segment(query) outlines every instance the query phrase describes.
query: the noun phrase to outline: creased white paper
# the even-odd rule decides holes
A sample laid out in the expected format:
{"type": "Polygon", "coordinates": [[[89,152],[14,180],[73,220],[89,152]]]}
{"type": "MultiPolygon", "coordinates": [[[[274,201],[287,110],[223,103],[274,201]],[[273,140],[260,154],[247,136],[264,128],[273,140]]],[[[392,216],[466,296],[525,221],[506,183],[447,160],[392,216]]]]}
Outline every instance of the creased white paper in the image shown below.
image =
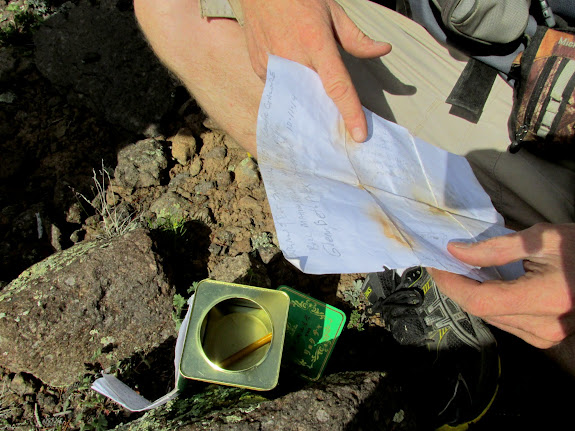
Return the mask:
{"type": "Polygon", "coordinates": [[[447,242],[454,240],[469,242],[509,233],[485,192],[476,179],[466,159],[435,147],[409,134],[407,130],[364,109],[368,123],[368,140],[358,145],[348,136],[336,106],[326,94],[316,73],[302,65],[270,55],[266,84],[259,109],[257,129],[258,160],[272,212],[280,247],[286,258],[302,271],[313,274],[378,272],[384,268],[404,268],[416,265],[428,266],[466,275],[479,280],[498,278],[515,278],[523,271],[520,264],[497,268],[480,269],[469,266],[452,257],[446,250],[447,242]]]}

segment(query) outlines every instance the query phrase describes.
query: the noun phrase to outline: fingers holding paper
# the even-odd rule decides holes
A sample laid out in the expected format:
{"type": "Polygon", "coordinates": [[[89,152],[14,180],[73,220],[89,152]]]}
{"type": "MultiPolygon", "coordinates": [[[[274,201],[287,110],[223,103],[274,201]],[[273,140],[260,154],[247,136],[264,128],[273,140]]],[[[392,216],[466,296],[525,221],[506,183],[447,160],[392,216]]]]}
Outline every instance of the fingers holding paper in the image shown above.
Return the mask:
{"type": "Polygon", "coordinates": [[[525,275],[515,280],[509,281],[492,280],[481,283],[462,276],[435,269],[429,269],[440,290],[460,305],[464,310],[483,319],[494,326],[513,334],[539,348],[549,348],[559,343],[575,331],[575,245],[575,224],[552,225],[548,224],[538,224],[528,229],[507,235],[493,238],[475,244],[452,243],[448,244],[448,251],[458,259],[471,265],[483,267],[505,264],[522,260],[525,270],[525,275]]]}
{"type": "Polygon", "coordinates": [[[369,38],[354,24],[341,7],[333,0],[240,0],[245,20],[244,32],[253,69],[260,78],[265,79],[268,53],[300,63],[316,71],[320,77],[326,92],[338,107],[347,129],[355,141],[362,142],[367,138],[367,124],[358,95],[339,53],[338,44],[351,54],[360,58],[372,58],[385,55],[390,52],[391,46],[387,43],[377,42],[369,38]]]}

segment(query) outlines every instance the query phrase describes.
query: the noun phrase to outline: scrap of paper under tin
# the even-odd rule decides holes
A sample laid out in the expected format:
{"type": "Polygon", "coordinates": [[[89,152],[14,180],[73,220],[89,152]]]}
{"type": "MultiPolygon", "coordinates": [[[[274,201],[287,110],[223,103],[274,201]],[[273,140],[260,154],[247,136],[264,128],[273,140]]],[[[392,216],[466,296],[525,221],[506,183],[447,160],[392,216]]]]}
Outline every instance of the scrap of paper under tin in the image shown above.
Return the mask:
{"type": "Polygon", "coordinates": [[[364,108],[368,124],[368,140],[358,145],[348,136],[336,106],[326,94],[317,74],[304,66],[270,55],[265,87],[258,114],[257,132],[258,160],[270,205],[281,250],[289,261],[304,272],[314,274],[341,273],[363,273],[381,271],[383,267],[400,268],[421,265],[466,275],[479,280],[498,278],[515,279],[523,272],[520,264],[496,268],[478,269],[463,263],[451,256],[445,247],[452,240],[471,242],[512,232],[503,226],[503,220],[493,207],[489,197],[477,181],[466,159],[435,147],[413,136],[404,128],[381,118],[364,108]]]}
{"type": "Polygon", "coordinates": [[[175,368],[175,386],[173,390],[158,399],[154,401],[150,401],[131,388],[114,376],[110,374],[103,373],[101,377],[94,381],[91,387],[92,389],[109,398],[132,412],[140,412],[150,410],[165,404],[179,396],[181,387],[185,384],[185,380],[179,373],[179,367],[183,350],[184,343],[186,336],[186,330],[190,319],[193,302],[195,297],[193,294],[188,300],[188,310],[179,330],[175,351],[175,358],[174,362],[175,368]]]}

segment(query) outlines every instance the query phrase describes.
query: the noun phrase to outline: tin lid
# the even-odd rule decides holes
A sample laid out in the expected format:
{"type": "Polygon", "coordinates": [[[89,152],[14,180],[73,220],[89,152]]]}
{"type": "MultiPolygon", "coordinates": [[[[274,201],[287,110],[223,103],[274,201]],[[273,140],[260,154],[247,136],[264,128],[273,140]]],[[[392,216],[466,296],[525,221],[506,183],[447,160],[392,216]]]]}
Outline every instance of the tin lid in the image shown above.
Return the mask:
{"type": "Polygon", "coordinates": [[[296,366],[300,375],[308,380],[316,380],[320,378],[325,368],[346,321],[346,316],[341,310],[284,285],[277,289],[288,294],[290,302],[284,345],[284,361],[296,366]]]}

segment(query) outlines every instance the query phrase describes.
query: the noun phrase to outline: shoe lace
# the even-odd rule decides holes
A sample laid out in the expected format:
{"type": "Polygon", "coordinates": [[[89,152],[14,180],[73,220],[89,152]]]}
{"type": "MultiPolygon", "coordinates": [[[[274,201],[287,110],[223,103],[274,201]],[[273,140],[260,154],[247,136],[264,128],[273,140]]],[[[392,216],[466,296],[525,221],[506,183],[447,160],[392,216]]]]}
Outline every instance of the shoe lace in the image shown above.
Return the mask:
{"type": "Polygon", "coordinates": [[[422,320],[416,313],[409,312],[421,306],[424,299],[423,294],[419,289],[411,288],[399,288],[385,298],[379,298],[378,303],[378,307],[384,320],[388,323],[409,320],[422,320]]]}
{"type": "Polygon", "coordinates": [[[383,309],[396,308],[412,309],[421,306],[424,298],[421,290],[413,288],[399,288],[386,297],[377,299],[379,307],[383,309]]]}
{"type": "MultiPolygon", "coordinates": [[[[383,319],[393,333],[395,328],[401,325],[408,327],[419,327],[423,328],[428,326],[424,319],[417,313],[412,311],[422,305],[424,300],[424,294],[420,289],[412,287],[400,287],[395,290],[385,298],[379,298],[376,307],[380,312],[383,319]]],[[[422,332],[422,338],[414,345],[428,345],[432,340],[428,339],[422,332]]]]}

